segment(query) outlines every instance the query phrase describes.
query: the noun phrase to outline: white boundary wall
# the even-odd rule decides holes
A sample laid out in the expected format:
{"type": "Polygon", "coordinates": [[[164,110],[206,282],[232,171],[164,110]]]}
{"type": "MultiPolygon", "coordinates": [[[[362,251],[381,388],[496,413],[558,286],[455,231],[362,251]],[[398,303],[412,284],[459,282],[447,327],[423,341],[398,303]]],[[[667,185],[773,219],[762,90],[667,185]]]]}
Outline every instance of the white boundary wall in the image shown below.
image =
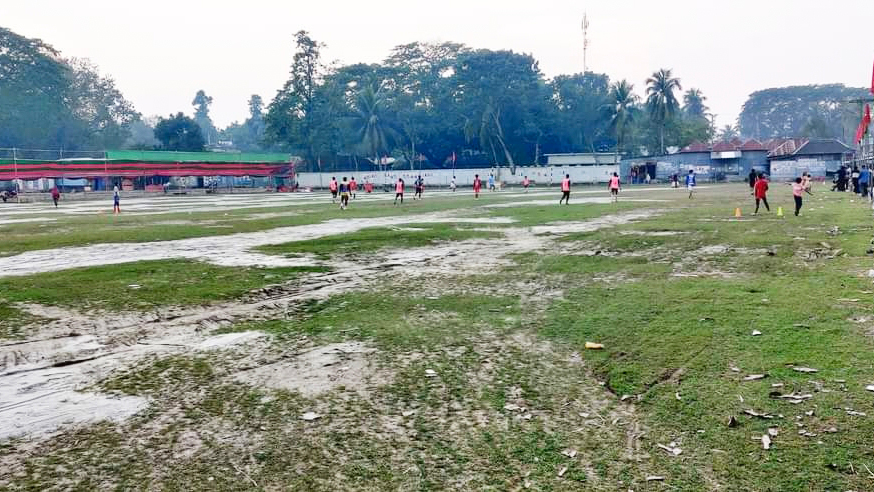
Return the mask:
{"type": "Polygon", "coordinates": [[[298,173],[296,176],[299,186],[303,188],[327,188],[332,177],[336,177],[340,182],[344,176],[350,178],[354,176],[359,184],[370,182],[378,186],[395,183],[400,176],[410,187],[419,174],[423,177],[426,187],[448,187],[454,175],[458,187],[468,187],[472,186],[475,175],[479,174],[485,188],[489,174],[494,174],[496,181],[508,185],[520,185],[526,174],[534,185],[559,184],[565,175],[569,174],[572,182],[577,184],[594,183],[607,183],[614,172],[620,173],[620,165],[610,165],[542,166],[517,166],[515,175],[511,175],[509,168],[482,168],[447,170],[443,169],[433,169],[417,171],[405,170],[396,170],[385,172],[372,172],[356,173],[352,171],[341,171],[326,173],[298,173]]]}

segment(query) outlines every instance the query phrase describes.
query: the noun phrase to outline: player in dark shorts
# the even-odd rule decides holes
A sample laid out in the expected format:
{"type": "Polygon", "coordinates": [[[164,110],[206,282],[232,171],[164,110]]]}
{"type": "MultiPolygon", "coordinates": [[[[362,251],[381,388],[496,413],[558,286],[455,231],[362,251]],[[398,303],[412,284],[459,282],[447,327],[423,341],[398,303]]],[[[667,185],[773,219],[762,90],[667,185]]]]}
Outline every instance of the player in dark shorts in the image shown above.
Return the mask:
{"type": "Polygon", "coordinates": [[[399,178],[396,184],[396,196],[394,201],[394,205],[398,205],[398,199],[400,199],[400,203],[403,204],[404,186],[404,182],[402,178],[399,178]]]}
{"type": "Polygon", "coordinates": [[[340,204],[340,209],[345,210],[348,206],[350,195],[350,186],[347,182],[346,177],[343,177],[341,182],[339,186],[340,204]]]}
{"type": "Polygon", "coordinates": [[[424,186],[424,181],[422,177],[418,176],[415,182],[415,190],[414,199],[418,199],[421,200],[422,198],[422,194],[424,186]]]}

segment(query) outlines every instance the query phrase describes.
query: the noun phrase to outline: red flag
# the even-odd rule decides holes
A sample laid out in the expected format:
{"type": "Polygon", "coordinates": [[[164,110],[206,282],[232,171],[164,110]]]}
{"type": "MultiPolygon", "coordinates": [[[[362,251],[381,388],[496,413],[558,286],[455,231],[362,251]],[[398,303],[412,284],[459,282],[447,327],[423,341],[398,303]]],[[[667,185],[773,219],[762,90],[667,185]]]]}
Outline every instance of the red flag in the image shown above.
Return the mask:
{"type": "Polygon", "coordinates": [[[864,126],[862,122],[861,121],[857,129],[855,137],[855,143],[857,144],[861,143],[861,142],[863,135],[864,130],[864,126]]]}

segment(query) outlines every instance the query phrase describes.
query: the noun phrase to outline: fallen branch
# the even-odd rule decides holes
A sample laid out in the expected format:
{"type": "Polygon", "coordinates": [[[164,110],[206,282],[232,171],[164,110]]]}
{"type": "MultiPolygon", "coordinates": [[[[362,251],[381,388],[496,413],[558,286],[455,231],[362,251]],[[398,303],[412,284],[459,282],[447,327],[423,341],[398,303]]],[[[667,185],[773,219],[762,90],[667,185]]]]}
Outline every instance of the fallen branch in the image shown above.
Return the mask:
{"type": "Polygon", "coordinates": [[[257,483],[244,471],[237,466],[236,464],[232,463],[231,463],[234,468],[237,472],[241,474],[252,483],[254,487],[258,487],[257,483]]]}

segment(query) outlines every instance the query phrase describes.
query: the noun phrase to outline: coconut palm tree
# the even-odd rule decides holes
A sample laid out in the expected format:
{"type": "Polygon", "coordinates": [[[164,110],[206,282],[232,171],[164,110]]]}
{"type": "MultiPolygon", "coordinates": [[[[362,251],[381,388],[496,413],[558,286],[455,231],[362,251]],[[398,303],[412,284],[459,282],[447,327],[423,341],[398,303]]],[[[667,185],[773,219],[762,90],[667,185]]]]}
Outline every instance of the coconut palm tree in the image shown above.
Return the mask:
{"type": "Polygon", "coordinates": [[[738,128],[730,124],[726,124],[723,128],[719,130],[719,139],[724,142],[729,142],[739,136],[738,128]]]}
{"type": "Polygon", "coordinates": [[[624,142],[629,128],[634,119],[632,108],[637,102],[637,97],[633,92],[633,84],[628,83],[625,79],[612,84],[608,98],[608,103],[606,108],[610,117],[610,124],[609,129],[616,139],[617,143],[616,148],[618,155],[622,152],[624,142]]]}
{"type": "Polygon", "coordinates": [[[374,164],[379,165],[379,159],[380,151],[387,150],[390,130],[389,125],[386,120],[384,108],[386,102],[380,91],[368,85],[355,97],[353,120],[358,129],[359,138],[362,144],[374,157],[374,164]]]}
{"type": "Polygon", "coordinates": [[[699,118],[706,119],[709,109],[704,103],[707,99],[699,89],[691,88],[685,93],[683,98],[684,102],[683,112],[690,118],[699,118]]]}
{"type": "Polygon", "coordinates": [[[682,90],[679,78],[673,78],[671,69],[661,69],[653,74],[647,81],[647,107],[651,118],[659,127],[660,146],[662,154],[665,154],[664,133],[667,123],[675,116],[679,105],[674,93],[675,90],[682,90]]]}

